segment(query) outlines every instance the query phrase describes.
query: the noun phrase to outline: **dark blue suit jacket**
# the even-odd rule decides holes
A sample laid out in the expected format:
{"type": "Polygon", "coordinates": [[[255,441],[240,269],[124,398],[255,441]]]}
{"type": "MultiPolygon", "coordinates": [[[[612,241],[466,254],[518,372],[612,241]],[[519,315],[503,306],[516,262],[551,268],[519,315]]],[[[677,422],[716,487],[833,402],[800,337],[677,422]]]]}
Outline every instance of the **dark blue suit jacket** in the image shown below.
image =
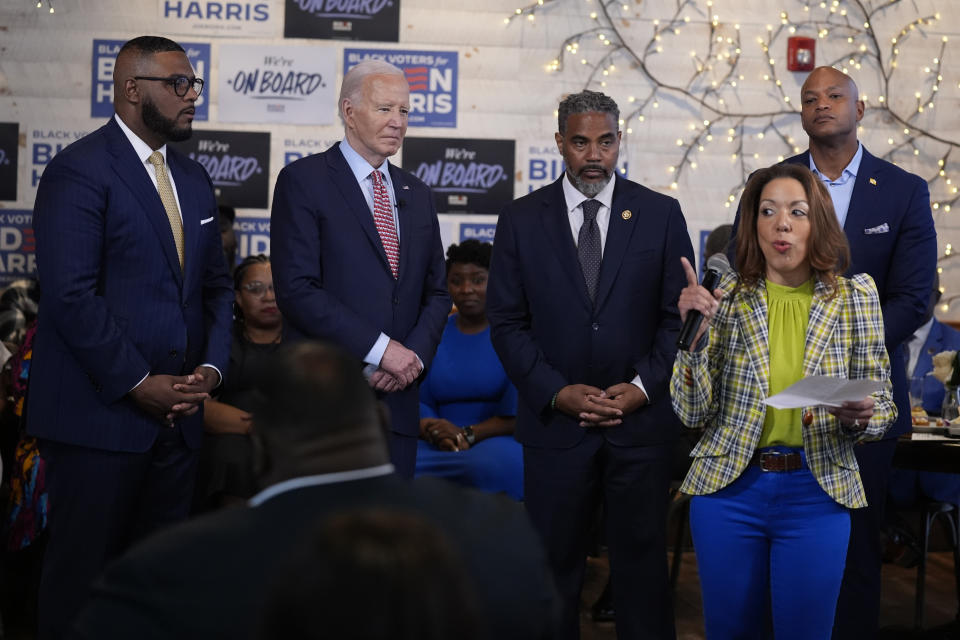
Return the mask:
{"type": "Polygon", "coordinates": [[[566,207],[561,179],[509,204],[499,216],[487,295],[487,308],[495,349],[520,394],[515,437],[526,446],[565,448],[576,445],[586,433],[574,418],[548,408],[554,394],[567,384],[588,384],[603,388],[631,380],[639,373],[651,402],[625,418],[622,425],[601,431],[610,442],[619,445],[645,445],[669,442],[677,436],[680,424],[672,411],[668,387],[676,351],[676,341],[681,324],[676,302],[686,280],[679,257],[692,258],[692,246],[678,201],[617,176],[595,307],[591,304],[580,268],[566,207]]]}
{"type": "MultiPolygon", "coordinates": [[[[891,380],[899,417],[884,437],[891,438],[910,431],[911,425],[905,357],[901,344],[923,323],[933,283],[937,254],[936,233],[930,207],[929,191],[926,182],[921,178],[874,156],[865,147],[844,226],[851,253],[851,264],[846,274],[867,273],[873,277],[879,293],[884,317],[885,339],[891,362],[891,380]]],[[[809,167],[809,150],[785,161],[809,167]]],[[[739,209],[732,234],[735,239],[739,220],[739,209]]]]}
{"type": "MultiPolygon", "coordinates": [[[[417,353],[428,369],[436,350],[451,304],[446,288],[444,255],[437,218],[429,188],[417,178],[391,165],[390,174],[399,208],[400,278],[393,277],[368,204],[337,144],[325,152],[303,158],[282,169],[275,187],[271,221],[271,254],[278,305],[294,334],[338,343],[361,360],[370,351],[381,332],[417,353]]],[[[394,431],[413,436],[419,433],[419,406],[417,384],[403,391],[386,395],[394,431]]]]}
{"type": "MultiPolygon", "coordinates": [[[[942,351],[955,351],[960,350],[960,332],[934,319],[926,340],[919,354],[912,378],[922,378],[922,389],[923,407],[928,413],[939,415],[944,398],[945,392],[944,385],[936,378],[929,374],[933,369],[932,356],[942,351]]],[[[908,355],[904,349],[904,358],[908,355]]]]}
{"type": "MultiPolygon", "coordinates": [[[[65,443],[114,451],[141,452],[150,448],[162,426],[126,395],[147,373],[181,375],[206,362],[226,372],[230,346],[232,284],[223,258],[214,192],[209,178],[202,166],[167,146],[167,163],[177,188],[185,235],[185,271],[181,272],[171,229],[157,190],[119,125],[112,118],[106,125],[58,153],[42,174],[33,213],[41,294],[39,323],[32,361],[27,413],[29,434],[65,443]]],[[[187,445],[199,448],[202,436],[202,411],[180,421],[187,445]]]]}

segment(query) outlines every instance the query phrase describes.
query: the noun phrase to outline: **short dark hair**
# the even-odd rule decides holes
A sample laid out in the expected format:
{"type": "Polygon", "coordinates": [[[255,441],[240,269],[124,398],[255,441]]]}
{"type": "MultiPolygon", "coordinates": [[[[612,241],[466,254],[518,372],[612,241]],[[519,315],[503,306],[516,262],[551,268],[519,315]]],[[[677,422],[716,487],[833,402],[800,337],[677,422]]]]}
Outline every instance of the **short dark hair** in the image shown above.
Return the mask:
{"type": "Polygon", "coordinates": [[[595,112],[612,114],[619,127],[619,107],[613,99],[602,93],[588,90],[584,90],[578,93],[569,95],[560,102],[558,110],[558,130],[561,135],[565,133],[568,117],[573,114],[595,112]]]}
{"type": "Polygon", "coordinates": [[[452,264],[473,264],[489,270],[492,251],[492,244],[474,239],[469,239],[457,244],[452,244],[448,247],[446,255],[446,266],[448,273],[452,264]]]}
{"type": "Polygon", "coordinates": [[[185,52],[181,45],[174,41],[164,37],[156,36],[139,36],[128,41],[122,46],[118,54],[130,51],[135,51],[141,54],[153,54],[165,52],[185,52]]]}
{"type": "Polygon", "coordinates": [[[474,640],[481,637],[482,620],[477,609],[477,597],[461,556],[437,525],[416,513],[382,508],[349,511],[329,516],[297,544],[272,577],[265,601],[259,637],[264,639],[287,637],[308,640],[327,638],[351,638],[355,640],[442,640],[453,638],[474,640]]]}
{"type": "Polygon", "coordinates": [[[809,206],[810,235],[807,244],[807,259],[816,278],[826,286],[830,296],[836,295],[836,277],[847,269],[850,261],[849,245],[837,219],[830,194],[820,179],[804,166],[796,164],[782,163],[755,172],[748,182],[741,200],[741,218],[736,239],[736,267],[742,283],[753,286],[758,284],[764,279],[766,272],[765,259],[757,237],[757,222],[761,192],[768,183],[779,178],[790,178],[798,181],[803,187],[809,206]]]}
{"type": "Polygon", "coordinates": [[[258,385],[259,395],[253,414],[256,430],[268,449],[280,448],[301,450],[324,436],[345,432],[359,431],[362,426],[369,425],[380,433],[380,424],[376,398],[363,375],[360,360],[334,344],[307,341],[281,348],[264,370],[258,385]]]}

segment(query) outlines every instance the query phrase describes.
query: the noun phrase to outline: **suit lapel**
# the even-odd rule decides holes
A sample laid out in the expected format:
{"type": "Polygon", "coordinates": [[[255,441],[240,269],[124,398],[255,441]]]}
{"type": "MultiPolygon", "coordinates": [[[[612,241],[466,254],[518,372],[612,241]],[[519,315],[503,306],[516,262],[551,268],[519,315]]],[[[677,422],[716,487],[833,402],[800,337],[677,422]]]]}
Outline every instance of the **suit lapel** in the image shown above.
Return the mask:
{"type": "Polygon", "coordinates": [[[558,259],[559,263],[569,279],[581,302],[588,310],[592,311],[593,305],[590,299],[579,263],[577,252],[572,236],[561,177],[552,186],[547,192],[542,202],[541,219],[544,234],[558,259]]]}
{"type": "MultiPolygon", "coordinates": [[[[374,249],[380,257],[383,267],[390,273],[390,266],[371,212],[353,172],[340,151],[339,143],[325,153],[328,164],[332,172],[331,180],[336,186],[347,205],[349,210],[356,218],[374,249]]],[[[403,255],[403,245],[401,237],[401,260],[403,255]]]]}
{"type": "Polygon", "coordinates": [[[736,312],[741,329],[741,336],[747,350],[751,366],[765,398],[769,392],[769,358],[767,312],[767,306],[763,290],[758,286],[745,291],[741,298],[736,312]]]}
{"type": "Polygon", "coordinates": [[[599,281],[596,297],[596,307],[600,308],[610,291],[619,272],[622,260],[632,237],[633,230],[637,226],[640,215],[639,211],[634,212],[627,220],[620,214],[629,208],[631,200],[624,192],[627,183],[615,177],[616,181],[612,201],[608,228],[605,241],[599,281]]]}
{"type": "Polygon", "coordinates": [[[397,206],[397,217],[399,229],[400,256],[399,269],[399,277],[402,278],[407,271],[407,266],[412,251],[406,250],[410,247],[411,229],[410,213],[418,210],[419,203],[408,202],[413,198],[413,192],[402,174],[392,164],[388,163],[395,201],[397,206]],[[401,201],[405,204],[401,207],[401,201]]]}
{"type": "MultiPolygon", "coordinates": [[[[878,221],[874,213],[884,210],[882,203],[883,176],[878,173],[880,168],[874,157],[864,148],[860,166],[856,178],[844,226],[844,231],[850,245],[853,262],[858,254],[856,248],[863,237],[864,229],[875,226],[878,221]]],[[[853,263],[847,274],[855,272],[853,263]]]]}
{"type": "Polygon", "coordinates": [[[167,162],[170,173],[177,186],[177,193],[181,213],[184,238],[184,272],[192,271],[198,262],[200,227],[200,215],[201,209],[187,179],[187,172],[183,164],[184,158],[175,150],[168,146],[167,155],[167,162]]]}
{"type": "MultiPolygon", "coordinates": [[[[816,375],[820,363],[833,336],[842,308],[841,296],[837,295],[830,299],[825,299],[826,288],[818,281],[815,287],[805,338],[803,365],[803,376],[816,375]]],[[[828,371],[824,375],[830,375],[836,373],[828,371]]]]}
{"type": "Polygon", "coordinates": [[[113,169],[133,193],[142,206],[144,215],[157,236],[164,254],[177,282],[182,286],[183,278],[170,224],[158,192],[147,172],[146,168],[137,156],[123,132],[113,119],[108,122],[109,149],[113,159],[113,169]]]}

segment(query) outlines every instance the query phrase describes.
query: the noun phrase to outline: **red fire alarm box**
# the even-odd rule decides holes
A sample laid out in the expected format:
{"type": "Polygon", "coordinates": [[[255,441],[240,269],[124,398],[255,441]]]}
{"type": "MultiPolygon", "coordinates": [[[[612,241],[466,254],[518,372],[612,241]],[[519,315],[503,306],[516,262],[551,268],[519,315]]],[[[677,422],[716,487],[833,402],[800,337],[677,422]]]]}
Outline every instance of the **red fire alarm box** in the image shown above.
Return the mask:
{"type": "Polygon", "coordinates": [[[795,36],[788,39],[787,63],[787,67],[789,71],[812,71],[815,67],[815,40],[812,38],[795,36]]]}

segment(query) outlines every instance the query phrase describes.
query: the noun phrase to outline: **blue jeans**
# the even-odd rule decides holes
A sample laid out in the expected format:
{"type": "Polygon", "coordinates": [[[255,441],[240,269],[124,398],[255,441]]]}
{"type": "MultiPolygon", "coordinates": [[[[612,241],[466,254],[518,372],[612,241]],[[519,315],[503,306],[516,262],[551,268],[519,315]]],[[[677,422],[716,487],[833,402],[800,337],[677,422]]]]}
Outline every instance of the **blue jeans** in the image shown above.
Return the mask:
{"type": "MultiPolygon", "coordinates": [[[[768,601],[771,606],[776,640],[826,640],[830,638],[844,567],[850,531],[850,517],[848,509],[834,501],[818,484],[806,464],[804,455],[804,468],[787,472],[765,472],[759,466],[750,465],[737,480],[714,494],[692,497],[690,519],[702,590],[707,640],[748,639],[761,638],[764,631],[768,601]]],[[[804,453],[802,449],[775,447],[779,451],[804,453]]]]}

